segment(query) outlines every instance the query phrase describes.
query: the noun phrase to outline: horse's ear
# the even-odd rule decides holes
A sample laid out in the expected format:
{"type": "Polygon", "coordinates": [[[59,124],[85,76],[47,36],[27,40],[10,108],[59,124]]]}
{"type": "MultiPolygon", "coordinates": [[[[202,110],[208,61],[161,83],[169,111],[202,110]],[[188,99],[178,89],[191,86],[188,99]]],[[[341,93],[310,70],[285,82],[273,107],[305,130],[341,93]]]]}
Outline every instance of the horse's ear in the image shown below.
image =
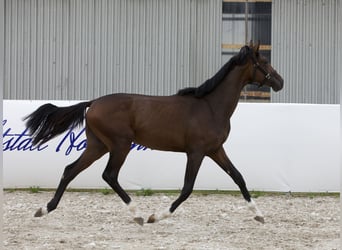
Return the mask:
{"type": "Polygon", "coordinates": [[[253,41],[251,39],[248,46],[251,48],[253,48],[253,41]]]}
{"type": "Polygon", "coordinates": [[[243,46],[240,50],[239,54],[244,56],[248,54],[250,50],[249,46],[243,46]]]}
{"type": "Polygon", "coordinates": [[[253,48],[253,49],[255,53],[259,53],[260,41],[259,39],[257,43],[253,48]]]}

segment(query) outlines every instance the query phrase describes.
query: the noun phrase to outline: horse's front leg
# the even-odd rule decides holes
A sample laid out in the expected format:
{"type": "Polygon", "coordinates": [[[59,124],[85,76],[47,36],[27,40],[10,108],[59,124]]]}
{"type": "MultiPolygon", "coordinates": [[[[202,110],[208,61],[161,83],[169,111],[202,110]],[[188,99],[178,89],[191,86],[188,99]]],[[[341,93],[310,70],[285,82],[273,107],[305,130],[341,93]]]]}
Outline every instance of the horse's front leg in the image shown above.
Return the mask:
{"type": "Polygon", "coordinates": [[[234,166],[227,156],[222,146],[218,151],[213,154],[209,155],[226,173],[230,175],[233,180],[239,187],[242,194],[244,198],[248,203],[248,207],[255,215],[254,219],[262,223],[264,223],[264,217],[263,215],[256,205],[254,201],[251,197],[249,192],[246,186],[246,184],[241,174],[234,166]]]}
{"type": "Polygon", "coordinates": [[[147,222],[149,223],[153,223],[166,218],[170,216],[175,211],[177,207],[189,197],[192,192],[197,175],[204,156],[205,155],[197,153],[193,153],[191,154],[187,154],[187,163],[185,176],[184,181],[184,185],[181,192],[180,196],[173,202],[170,208],[165,211],[156,214],[152,214],[149,218],[147,222]]]}

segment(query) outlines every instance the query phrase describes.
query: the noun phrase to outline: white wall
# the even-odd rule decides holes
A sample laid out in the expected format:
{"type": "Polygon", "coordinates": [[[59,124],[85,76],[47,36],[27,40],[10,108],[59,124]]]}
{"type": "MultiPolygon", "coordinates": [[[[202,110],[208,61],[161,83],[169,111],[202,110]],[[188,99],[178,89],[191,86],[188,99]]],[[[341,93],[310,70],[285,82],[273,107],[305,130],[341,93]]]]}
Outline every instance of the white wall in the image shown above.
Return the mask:
{"type": "MultiPolygon", "coordinates": [[[[339,191],[340,146],[339,137],[339,105],[320,105],[240,103],[232,119],[232,128],[230,136],[224,146],[230,158],[243,175],[250,190],[306,192],[339,191]]],[[[23,147],[30,148],[30,137],[21,133],[25,130],[22,118],[47,101],[7,101],[4,104],[3,128],[4,152],[3,171],[5,188],[38,186],[43,187],[56,188],[65,166],[75,160],[82,153],[74,148],[66,155],[72,137],[69,134],[62,144],[65,134],[47,143],[48,147],[40,152],[36,149],[23,151],[23,147]]],[[[149,188],[154,189],[178,189],[182,188],[186,158],[184,154],[158,151],[133,149],[129,155],[120,174],[119,179],[124,188],[129,189],[149,188]]],[[[203,163],[195,185],[195,189],[214,189],[237,190],[237,186],[233,182],[214,162],[206,158],[203,163]]],[[[74,188],[97,188],[108,187],[101,177],[108,156],[104,156],[81,174],[69,185],[74,188]]],[[[78,132],[74,131],[74,143],[82,148],[84,136],[77,138],[78,132]]],[[[60,106],[67,106],[77,102],[59,101],[49,101],[60,106]]]]}

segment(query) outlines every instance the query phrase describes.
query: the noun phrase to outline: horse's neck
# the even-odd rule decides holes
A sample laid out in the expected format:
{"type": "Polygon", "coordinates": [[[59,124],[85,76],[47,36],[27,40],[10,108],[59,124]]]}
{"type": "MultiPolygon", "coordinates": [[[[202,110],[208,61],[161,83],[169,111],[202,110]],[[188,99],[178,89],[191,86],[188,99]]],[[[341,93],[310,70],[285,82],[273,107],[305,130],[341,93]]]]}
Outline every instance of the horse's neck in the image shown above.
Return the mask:
{"type": "Polygon", "coordinates": [[[216,87],[214,91],[208,95],[208,100],[210,104],[216,115],[219,118],[223,119],[224,122],[230,118],[234,111],[237,105],[239,100],[240,94],[247,81],[246,77],[242,74],[241,69],[234,69],[228,74],[220,85],[216,87]]]}

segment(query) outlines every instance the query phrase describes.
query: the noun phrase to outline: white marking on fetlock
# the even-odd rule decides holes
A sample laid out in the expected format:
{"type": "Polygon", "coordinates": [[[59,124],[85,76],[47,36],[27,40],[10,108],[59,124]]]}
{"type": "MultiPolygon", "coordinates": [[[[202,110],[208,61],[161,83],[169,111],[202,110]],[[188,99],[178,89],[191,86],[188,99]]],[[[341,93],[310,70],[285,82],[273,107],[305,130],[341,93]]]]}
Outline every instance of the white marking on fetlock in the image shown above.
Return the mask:
{"type": "Polygon", "coordinates": [[[47,215],[48,213],[48,211],[46,207],[43,207],[42,210],[42,215],[47,215]]]}
{"type": "Polygon", "coordinates": [[[263,217],[263,215],[256,205],[256,204],[252,198],[250,202],[248,202],[248,207],[252,212],[256,214],[256,216],[261,217],[263,217]]]}
{"type": "Polygon", "coordinates": [[[128,210],[135,216],[137,212],[137,206],[135,202],[131,201],[128,205],[128,210]]]}
{"type": "Polygon", "coordinates": [[[141,214],[140,210],[137,208],[137,204],[135,202],[131,201],[128,205],[128,210],[130,211],[134,218],[142,217],[141,214]]]}
{"type": "Polygon", "coordinates": [[[167,218],[171,216],[173,214],[168,210],[170,209],[166,209],[160,213],[156,213],[158,214],[154,215],[155,221],[159,221],[167,218]]]}
{"type": "Polygon", "coordinates": [[[163,219],[165,219],[171,216],[173,214],[168,210],[170,209],[165,209],[160,215],[160,220],[163,219]]]}

